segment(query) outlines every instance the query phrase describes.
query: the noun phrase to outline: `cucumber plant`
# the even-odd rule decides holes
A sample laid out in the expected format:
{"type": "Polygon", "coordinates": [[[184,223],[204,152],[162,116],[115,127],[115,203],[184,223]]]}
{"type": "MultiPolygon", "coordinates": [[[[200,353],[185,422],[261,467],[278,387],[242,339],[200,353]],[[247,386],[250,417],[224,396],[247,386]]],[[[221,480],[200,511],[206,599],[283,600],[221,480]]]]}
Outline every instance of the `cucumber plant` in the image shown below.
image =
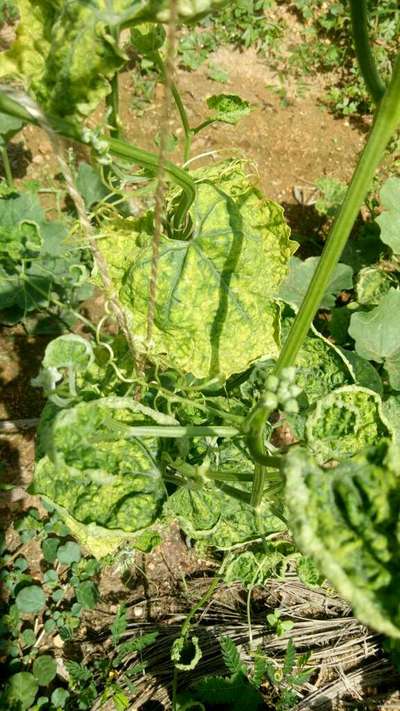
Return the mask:
{"type": "MultiPolygon", "coordinates": [[[[398,525],[398,513],[391,505],[398,495],[399,391],[398,364],[400,356],[397,331],[390,326],[399,297],[398,263],[392,253],[394,278],[387,292],[374,292],[378,302],[363,302],[351,317],[349,349],[333,345],[317,332],[312,322],[319,308],[332,308],[339,293],[351,287],[352,271],[338,264],[387,145],[400,124],[400,57],[386,87],[378,74],[368,40],[366,2],[351,2],[355,49],[367,87],[376,104],[375,120],[319,261],[306,265],[308,288],[300,300],[293,275],[300,267],[290,259],[296,249],[280,206],[267,199],[253,184],[245,161],[229,160],[193,171],[125,142],[118,116],[118,73],[127,63],[118,39],[122,30],[130,29],[140,52],[157,62],[162,80],[170,90],[182,122],[184,162],[189,158],[191,135],[202,127],[191,128],[169,65],[171,45],[164,56],[162,22],[167,23],[170,40],[176,20],[193,20],[216,9],[221,2],[121,2],[113,12],[99,0],[61,5],[20,1],[21,20],[15,45],[1,58],[0,75],[22,77],[31,98],[1,88],[0,110],[6,114],[39,125],[51,133],[90,145],[114,190],[118,179],[111,157],[141,166],[147,175],[167,178],[164,213],[152,205],[141,215],[123,214],[112,202],[92,215],[96,249],[107,266],[106,297],[122,310],[138,358],[134,359],[124,332],[114,337],[102,327],[112,312],[107,312],[91,340],[67,334],[49,344],[37,382],[49,396],[38,431],[37,464],[32,490],[56,508],[74,535],[99,557],[117,549],[126,539],[145,552],[157,544],[164,523],[177,518],[188,537],[222,551],[252,543],[255,553],[239,567],[251,581],[263,556],[274,554],[269,542],[289,527],[299,548],[353,605],[360,620],[393,637],[400,638],[400,624],[394,596],[400,569],[390,532],[398,525]],[[102,99],[108,97],[107,127],[102,131],[88,130],[84,122],[102,99]],[[374,340],[361,328],[375,319],[379,321],[379,338],[374,340]],[[40,40],[33,49],[27,40],[32,24],[40,40]],[[282,441],[282,424],[290,428],[291,441],[282,441]],[[324,521],[330,520],[340,535],[332,537],[324,521]],[[361,554],[364,566],[361,574],[356,559],[361,554]],[[50,24],[53,28],[51,44],[47,38],[50,24]]],[[[235,121],[250,108],[230,95],[210,100],[211,120],[235,121]]],[[[389,226],[396,202],[385,189],[381,245],[396,252],[398,241],[389,226]]]]}

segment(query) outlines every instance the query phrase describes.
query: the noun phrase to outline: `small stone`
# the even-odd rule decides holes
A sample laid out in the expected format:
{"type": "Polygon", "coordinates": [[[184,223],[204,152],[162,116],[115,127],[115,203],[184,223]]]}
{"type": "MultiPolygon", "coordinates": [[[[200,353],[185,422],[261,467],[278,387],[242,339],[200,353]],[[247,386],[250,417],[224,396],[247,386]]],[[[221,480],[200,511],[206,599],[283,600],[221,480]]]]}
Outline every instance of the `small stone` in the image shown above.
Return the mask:
{"type": "Polygon", "coordinates": [[[143,617],[144,611],[142,607],[136,606],[133,611],[133,613],[134,617],[138,618],[143,617]]]}

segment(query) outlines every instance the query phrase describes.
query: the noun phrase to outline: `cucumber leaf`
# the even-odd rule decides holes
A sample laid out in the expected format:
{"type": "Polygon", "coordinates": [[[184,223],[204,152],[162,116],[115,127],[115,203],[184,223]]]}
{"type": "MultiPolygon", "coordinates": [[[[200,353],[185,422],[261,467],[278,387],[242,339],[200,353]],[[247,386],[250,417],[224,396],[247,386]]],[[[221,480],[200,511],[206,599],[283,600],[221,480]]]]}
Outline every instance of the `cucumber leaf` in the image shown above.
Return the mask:
{"type": "Polygon", "coordinates": [[[157,442],[152,437],[141,440],[124,438],[125,425],[154,423],[151,410],[128,398],[109,397],[88,402],[83,402],[70,409],[61,411],[40,430],[39,449],[45,454],[36,465],[32,491],[43,495],[64,509],[78,522],[85,525],[94,524],[110,530],[135,532],[152,524],[159,512],[165,495],[163,482],[156,462],[157,442]]]}
{"type": "MultiPolygon", "coordinates": [[[[276,357],[279,350],[279,322],[280,308],[274,298],[286,273],[287,262],[296,244],[289,240],[289,231],[280,206],[265,199],[244,175],[242,163],[228,162],[200,173],[196,198],[191,213],[193,232],[188,240],[174,240],[165,235],[161,236],[159,266],[153,335],[153,357],[178,370],[190,373],[197,378],[218,377],[222,380],[245,369],[260,356],[276,357]]],[[[146,221],[119,220],[105,224],[101,247],[122,302],[132,312],[135,335],[145,338],[152,251],[151,250],[151,214],[146,221]]]]}
{"type": "MultiPolygon", "coordinates": [[[[15,0],[20,16],[16,39],[11,48],[1,56],[0,77],[13,77],[23,81],[26,90],[33,94],[37,102],[47,113],[79,122],[80,118],[88,116],[111,90],[110,81],[123,66],[126,58],[119,48],[112,30],[146,21],[163,22],[168,21],[169,5],[168,0],[113,0],[72,0],[63,3],[59,0],[15,0]]],[[[216,8],[222,4],[221,0],[178,0],[178,12],[180,19],[191,20],[216,8]]]]}
{"type": "Polygon", "coordinates": [[[389,422],[384,416],[380,396],[375,392],[366,388],[352,385],[339,388],[317,402],[315,408],[309,415],[306,425],[306,437],[308,445],[320,463],[351,457],[355,454],[380,438],[390,436],[392,432],[389,422]]]}
{"type": "Polygon", "coordinates": [[[250,105],[247,101],[243,100],[240,96],[231,94],[221,94],[217,95],[214,95],[208,98],[207,101],[208,108],[212,110],[213,112],[209,119],[213,121],[227,123],[233,125],[237,124],[240,120],[249,114],[251,110],[250,105]]]}
{"type": "Polygon", "coordinates": [[[381,240],[391,248],[395,254],[400,254],[400,178],[396,177],[390,177],[383,185],[380,195],[383,211],[376,220],[381,230],[380,235],[381,240]]]}
{"type": "Polygon", "coordinates": [[[357,312],[352,315],[349,330],[350,335],[354,339],[357,353],[364,358],[379,363],[394,363],[400,359],[400,333],[396,316],[400,309],[400,291],[392,288],[383,296],[378,306],[367,312],[357,312]]]}
{"type": "Polygon", "coordinates": [[[400,581],[399,513],[400,509],[400,453],[398,447],[383,440],[378,446],[361,453],[334,469],[322,470],[306,451],[299,448],[293,449],[287,457],[285,466],[286,482],[285,496],[289,525],[296,543],[303,553],[312,557],[340,594],[352,604],[355,614],[362,622],[391,637],[400,637],[400,610],[398,602],[398,592],[400,581]]]}
{"type": "MultiPolygon", "coordinates": [[[[289,272],[287,277],[281,286],[279,295],[282,300],[295,307],[299,308],[303,300],[310,282],[318,265],[320,257],[310,257],[303,261],[296,257],[292,257],[289,264],[289,272]]],[[[353,286],[352,278],[353,272],[352,268],[348,265],[339,263],[336,267],[320,304],[320,308],[325,309],[330,309],[334,307],[336,298],[339,293],[344,290],[350,290],[353,286]]]]}

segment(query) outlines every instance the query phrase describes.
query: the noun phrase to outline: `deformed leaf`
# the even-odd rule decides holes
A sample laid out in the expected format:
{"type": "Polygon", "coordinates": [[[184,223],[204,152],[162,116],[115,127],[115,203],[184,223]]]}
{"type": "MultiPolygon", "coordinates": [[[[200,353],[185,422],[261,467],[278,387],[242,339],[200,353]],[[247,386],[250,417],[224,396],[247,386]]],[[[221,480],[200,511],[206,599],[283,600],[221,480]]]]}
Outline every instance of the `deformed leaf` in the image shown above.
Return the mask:
{"type": "Polygon", "coordinates": [[[218,95],[214,95],[208,98],[207,101],[208,108],[213,112],[210,117],[211,120],[235,125],[243,118],[249,114],[251,110],[249,103],[237,95],[231,94],[220,94],[218,95]]]}
{"type": "Polygon", "coordinates": [[[36,465],[33,489],[64,509],[78,522],[85,525],[94,524],[112,530],[134,532],[150,525],[157,516],[164,497],[164,486],[156,462],[157,442],[151,438],[140,440],[125,437],[124,432],[127,425],[152,423],[151,410],[128,398],[111,397],[88,402],[83,402],[72,408],[60,411],[51,424],[41,430],[40,451],[45,454],[36,465]],[[147,417],[141,414],[141,410],[147,412],[147,417]]]}
{"type": "Polygon", "coordinates": [[[380,195],[383,211],[376,219],[381,231],[380,236],[381,240],[391,248],[396,253],[400,253],[400,178],[396,177],[389,177],[382,187],[380,195]]]}
{"type": "Polygon", "coordinates": [[[383,440],[377,446],[357,455],[334,469],[326,470],[319,468],[306,450],[295,448],[288,455],[285,466],[286,482],[285,496],[289,525],[295,540],[301,551],[315,560],[321,571],[331,582],[340,594],[352,604],[356,616],[365,624],[392,637],[400,638],[400,611],[398,601],[398,592],[400,581],[399,513],[400,509],[400,454],[397,446],[383,440]]]}
{"type": "MultiPolygon", "coordinates": [[[[261,505],[259,518],[254,514],[254,509],[247,504],[236,499],[215,485],[211,483],[198,489],[191,489],[187,487],[181,487],[169,497],[164,506],[164,515],[168,520],[176,519],[186,534],[195,540],[203,542],[208,546],[223,549],[229,549],[238,544],[258,539],[260,535],[284,530],[285,526],[280,518],[272,513],[268,501],[264,500],[261,505]]],[[[251,491],[248,485],[247,492],[251,491]]]]}
{"type": "Polygon", "coordinates": [[[184,637],[179,637],[174,642],[171,649],[171,658],[176,668],[182,671],[186,671],[193,670],[203,656],[199,641],[197,636],[192,636],[188,638],[184,637]]]}
{"type": "MultiPolygon", "coordinates": [[[[302,302],[320,259],[319,257],[310,257],[303,261],[296,257],[292,257],[289,264],[289,274],[281,286],[279,296],[284,301],[298,308],[302,302]]],[[[341,291],[352,289],[353,285],[352,279],[353,271],[351,267],[345,264],[338,263],[327,287],[319,308],[326,309],[330,309],[334,307],[336,298],[341,291]]]]}
{"type": "Polygon", "coordinates": [[[350,457],[383,437],[392,435],[390,424],[384,417],[381,398],[376,392],[363,387],[350,385],[339,388],[317,402],[315,408],[309,415],[306,425],[306,437],[308,445],[315,455],[318,461],[322,463],[332,460],[339,460],[350,457]]]}
{"type": "Polygon", "coordinates": [[[377,267],[373,266],[374,267],[365,267],[364,269],[360,270],[357,276],[356,295],[358,303],[362,305],[371,306],[378,305],[383,296],[388,292],[393,282],[393,280],[388,273],[377,267]]]}
{"type": "MultiPolygon", "coordinates": [[[[188,240],[178,240],[162,235],[161,239],[152,351],[154,357],[179,370],[193,374],[197,378],[218,377],[222,379],[247,368],[249,364],[261,356],[277,356],[279,348],[279,308],[274,298],[286,273],[287,262],[296,245],[289,240],[289,229],[285,223],[281,206],[265,199],[244,175],[244,164],[227,162],[198,173],[197,196],[191,212],[193,232],[188,240]]],[[[115,285],[126,308],[132,311],[136,336],[145,336],[149,295],[149,282],[152,258],[151,227],[146,221],[119,220],[115,225],[111,222],[105,226],[101,243],[115,285]]]]}
{"type": "Polygon", "coordinates": [[[392,288],[381,300],[378,306],[367,312],[357,312],[352,315],[349,329],[349,333],[355,341],[357,353],[364,358],[380,363],[388,359],[396,359],[400,354],[400,331],[397,316],[400,310],[400,291],[392,288]]]}
{"type": "MultiPolygon", "coordinates": [[[[67,3],[51,0],[16,0],[20,16],[16,39],[11,48],[3,54],[0,69],[0,76],[14,76],[23,81],[27,90],[32,93],[39,104],[48,113],[74,120],[89,115],[111,90],[110,81],[123,66],[127,58],[121,52],[112,30],[148,21],[165,22],[169,18],[169,0],[116,0],[111,3],[107,0],[73,0],[67,3]]],[[[222,4],[222,0],[178,0],[178,14],[181,19],[189,20],[207,13],[222,4]]]]}

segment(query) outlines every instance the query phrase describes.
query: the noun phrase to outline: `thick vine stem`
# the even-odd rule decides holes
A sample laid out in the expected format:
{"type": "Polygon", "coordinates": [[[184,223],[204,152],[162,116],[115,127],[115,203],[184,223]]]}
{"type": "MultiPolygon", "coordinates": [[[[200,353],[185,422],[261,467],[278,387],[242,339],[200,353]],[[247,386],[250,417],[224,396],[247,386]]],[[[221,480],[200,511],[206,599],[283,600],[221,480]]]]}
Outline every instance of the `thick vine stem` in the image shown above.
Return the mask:
{"type": "MultiPolygon", "coordinates": [[[[355,170],[344,200],[329,235],[322,255],[301,306],[280,354],[275,370],[278,376],[284,368],[295,365],[297,355],[303,344],[330,280],[333,272],[339,260],[369,189],[375,172],[384,154],[385,149],[400,124],[400,53],[394,67],[391,81],[379,106],[366,144],[355,170]]],[[[244,429],[247,434],[247,442],[252,458],[262,464],[266,456],[264,444],[264,429],[268,414],[262,399],[249,415],[244,429]]]]}
{"type": "Polygon", "coordinates": [[[350,0],[352,27],[352,31],[357,58],[360,69],[367,88],[374,102],[378,104],[385,93],[386,87],[379,75],[370,43],[369,39],[368,14],[367,0],[350,0]]]}
{"type": "MultiPolygon", "coordinates": [[[[176,209],[175,224],[179,226],[184,226],[187,214],[194,200],[196,192],[194,181],[188,173],[167,159],[164,166],[165,172],[173,182],[183,190],[182,195],[176,209]]],[[[158,156],[150,152],[140,149],[124,140],[104,137],[99,138],[108,142],[110,151],[113,155],[130,160],[135,163],[148,169],[153,175],[157,173],[159,165],[158,156]]],[[[38,121],[22,106],[18,102],[18,98],[10,96],[9,88],[2,86],[0,90],[0,111],[23,120],[23,121],[37,125],[38,121]]],[[[78,128],[64,120],[46,115],[47,121],[54,131],[65,138],[84,144],[83,137],[78,128]]]]}

